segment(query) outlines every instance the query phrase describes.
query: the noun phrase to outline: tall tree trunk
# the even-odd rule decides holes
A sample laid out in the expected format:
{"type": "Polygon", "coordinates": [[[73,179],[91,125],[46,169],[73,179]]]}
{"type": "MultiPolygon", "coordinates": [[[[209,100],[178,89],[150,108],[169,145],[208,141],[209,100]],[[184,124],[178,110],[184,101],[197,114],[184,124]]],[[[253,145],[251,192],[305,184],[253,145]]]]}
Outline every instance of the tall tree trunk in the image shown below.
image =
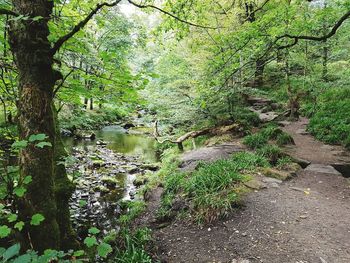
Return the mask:
{"type": "Polygon", "coordinates": [[[28,222],[33,214],[40,213],[46,218],[39,227],[27,225],[25,230],[27,234],[23,236],[27,241],[26,245],[31,244],[33,248],[41,252],[48,248],[58,249],[60,245],[60,234],[57,219],[57,208],[55,199],[54,178],[54,169],[55,129],[55,125],[52,105],[54,85],[61,75],[52,68],[53,58],[50,51],[51,47],[48,38],[49,32],[48,23],[53,7],[53,1],[41,0],[13,0],[14,11],[24,16],[44,18],[37,21],[20,19],[15,21],[11,21],[9,33],[10,46],[19,72],[19,86],[18,117],[20,138],[25,139],[34,134],[45,133],[48,137],[53,147],[38,148],[31,144],[20,152],[20,164],[21,176],[31,176],[33,180],[28,187],[25,197],[19,205],[19,215],[22,220],[28,222]]]}
{"type": "Polygon", "coordinates": [[[94,108],[93,102],[93,98],[90,98],[90,110],[93,110],[94,108]]]}
{"type": "Polygon", "coordinates": [[[54,171],[55,193],[57,208],[57,222],[58,222],[60,231],[61,249],[66,250],[79,247],[79,245],[76,238],[76,234],[73,230],[70,219],[69,200],[72,194],[75,189],[75,185],[68,179],[66,170],[65,166],[63,162],[68,155],[64,147],[64,145],[60,135],[60,128],[59,130],[57,111],[53,103],[54,112],[55,126],[56,137],[55,135],[55,143],[54,162],[55,160],[54,171]]]}

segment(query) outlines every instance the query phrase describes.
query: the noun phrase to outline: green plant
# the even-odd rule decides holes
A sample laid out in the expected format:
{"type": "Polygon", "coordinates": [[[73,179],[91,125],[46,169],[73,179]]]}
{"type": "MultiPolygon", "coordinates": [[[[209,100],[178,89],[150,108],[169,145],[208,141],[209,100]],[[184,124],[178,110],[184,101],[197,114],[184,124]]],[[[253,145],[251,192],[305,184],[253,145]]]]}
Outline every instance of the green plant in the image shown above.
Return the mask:
{"type": "Polygon", "coordinates": [[[151,241],[151,235],[150,229],[146,228],[141,228],[136,230],[133,234],[129,229],[123,229],[120,233],[119,239],[119,243],[118,247],[114,256],[115,262],[132,263],[138,262],[139,263],[152,263],[152,258],[148,254],[145,249],[146,244],[151,241]]]}
{"type": "Polygon", "coordinates": [[[260,133],[256,133],[256,134],[246,136],[243,141],[243,142],[248,148],[253,149],[257,149],[262,147],[267,144],[268,140],[264,135],[260,133]]]}
{"type": "Polygon", "coordinates": [[[276,167],[278,168],[282,168],[289,164],[291,164],[293,162],[291,158],[287,156],[283,156],[285,157],[282,157],[277,160],[276,167]]]}
{"type": "Polygon", "coordinates": [[[276,139],[276,142],[278,146],[288,145],[291,144],[295,144],[294,141],[293,137],[288,134],[284,132],[280,134],[279,134],[276,139]]]}
{"type": "Polygon", "coordinates": [[[172,173],[167,176],[164,184],[165,192],[162,198],[162,204],[161,208],[158,212],[160,216],[167,216],[171,213],[174,200],[182,199],[186,203],[190,204],[183,207],[186,209],[190,207],[190,211],[196,221],[200,223],[207,222],[211,222],[224,215],[231,210],[233,205],[237,204],[244,189],[240,183],[249,179],[243,174],[253,170],[257,167],[265,167],[269,165],[267,161],[264,157],[248,152],[236,153],[230,158],[226,160],[218,160],[212,163],[199,163],[196,170],[191,173],[172,173]]]}
{"type": "Polygon", "coordinates": [[[278,146],[274,145],[265,145],[265,146],[257,150],[257,154],[258,154],[266,158],[270,161],[270,163],[274,165],[277,163],[278,159],[282,157],[283,155],[282,151],[278,146]]]}
{"type": "Polygon", "coordinates": [[[261,133],[263,137],[267,138],[268,140],[272,140],[277,139],[279,135],[283,134],[283,131],[275,124],[269,124],[269,125],[262,129],[260,132],[261,133]]]}

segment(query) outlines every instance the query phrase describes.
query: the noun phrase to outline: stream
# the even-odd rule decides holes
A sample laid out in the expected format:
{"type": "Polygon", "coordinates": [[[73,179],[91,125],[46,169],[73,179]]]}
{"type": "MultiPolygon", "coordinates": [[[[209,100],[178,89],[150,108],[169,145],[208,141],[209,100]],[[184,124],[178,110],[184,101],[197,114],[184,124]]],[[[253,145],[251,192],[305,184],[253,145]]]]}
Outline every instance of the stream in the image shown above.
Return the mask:
{"type": "Polygon", "coordinates": [[[135,194],[137,188],[134,184],[134,180],[141,177],[148,172],[153,172],[159,168],[155,164],[158,160],[155,149],[155,140],[142,134],[133,134],[119,126],[108,126],[96,132],[95,130],[96,140],[79,140],[69,137],[64,138],[64,142],[67,150],[73,158],[68,161],[68,166],[67,171],[69,175],[76,183],[76,189],[72,196],[70,203],[72,221],[74,227],[82,239],[85,236],[89,227],[93,226],[97,227],[105,232],[118,229],[117,219],[122,213],[120,205],[120,200],[132,200],[136,198],[135,194]]]}

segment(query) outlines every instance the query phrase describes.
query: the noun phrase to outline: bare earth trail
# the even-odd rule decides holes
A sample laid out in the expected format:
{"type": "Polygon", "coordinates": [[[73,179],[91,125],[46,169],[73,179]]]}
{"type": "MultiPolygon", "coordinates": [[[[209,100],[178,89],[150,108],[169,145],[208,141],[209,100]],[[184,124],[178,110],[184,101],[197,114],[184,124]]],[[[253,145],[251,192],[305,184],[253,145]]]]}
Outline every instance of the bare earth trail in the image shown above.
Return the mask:
{"type": "MultiPolygon", "coordinates": [[[[270,188],[248,194],[244,199],[244,207],[231,213],[225,220],[217,222],[213,225],[202,228],[180,222],[175,222],[165,227],[161,228],[153,223],[155,244],[162,262],[203,262],[242,263],[255,262],[278,263],[350,263],[350,180],[341,176],[334,170],[319,172],[310,170],[301,170],[297,177],[282,184],[277,188],[270,188]]],[[[304,129],[307,121],[303,120],[289,124],[283,128],[295,138],[296,146],[288,149],[289,152],[300,158],[308,160],[313,164],[321,164],[325,165],[340,161],[350,161],[349,157],[340,152],[341,147],[326,146],[309,135],[302,135],[300,129],[304,129]]]]}

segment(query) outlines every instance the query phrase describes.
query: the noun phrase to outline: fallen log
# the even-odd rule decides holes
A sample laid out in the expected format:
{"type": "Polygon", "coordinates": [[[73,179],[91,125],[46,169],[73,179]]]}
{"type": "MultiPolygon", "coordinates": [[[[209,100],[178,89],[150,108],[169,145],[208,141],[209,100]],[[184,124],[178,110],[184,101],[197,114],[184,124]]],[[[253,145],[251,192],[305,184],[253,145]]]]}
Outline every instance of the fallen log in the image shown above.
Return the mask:
{"type": "Polygon", "coordinates": [[[167,139],[161,140],[159,138],[160,135],[158,129],[158,121],[156,121],[154,125],[155,127],[154,133],[154,137],[158,143],[162,144],[166,142],[177,144],[178,147],[180,151],[184,150],[183,144],[186,140],[195,138],[200,136],[207,135],[222,135],[231,132],[235,131],[236,132],[240,132],[241,130],[241,126],[237,124],[234,124],[223,126],[208,128],[196,131],[191,131],[181,136],[175,140],[171,139],[167,139]]]}

